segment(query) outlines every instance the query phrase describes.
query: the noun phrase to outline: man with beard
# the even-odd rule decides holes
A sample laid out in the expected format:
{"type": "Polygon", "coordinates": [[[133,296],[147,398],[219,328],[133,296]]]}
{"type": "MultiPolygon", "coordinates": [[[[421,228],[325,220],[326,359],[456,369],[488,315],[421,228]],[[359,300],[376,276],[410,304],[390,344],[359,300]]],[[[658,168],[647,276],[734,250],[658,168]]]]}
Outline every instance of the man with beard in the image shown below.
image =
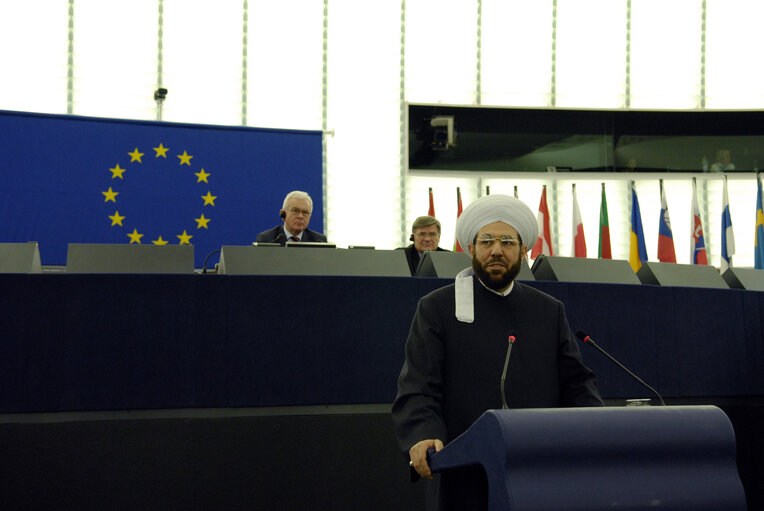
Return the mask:
{"type": "Polygon", "coordinates": [[[398,394],[391,410],[399,444],[417,475],[433,480],[427,491],[428,509],[457,510],[487,510],[487,480],[482,467],[469,467],[434,476],[427,463],[426,452],[431,448],[438,450],[462,433],[487,409],[503,408],[503,398],[508,408],[535,408],[569,406],[602,406],[593,373],[582,363],[577,345],[568,325],[563,306],[559,300],[514,280],[527,251],[527,244],[536,241],[538,230],[537,221],[530,208],[518,199],[505,195],[491,195],[476,200],[467,207],[457,221],[456,234],[460,245],[469,249],[473,265],[458,274],[453,284],[434,291],[421,299],[411,325],[405,349],[406,358],[398,380],[398,394]],[[510,334],[516,338],[508,365],[504,390],[500,385],[510,334]]]}

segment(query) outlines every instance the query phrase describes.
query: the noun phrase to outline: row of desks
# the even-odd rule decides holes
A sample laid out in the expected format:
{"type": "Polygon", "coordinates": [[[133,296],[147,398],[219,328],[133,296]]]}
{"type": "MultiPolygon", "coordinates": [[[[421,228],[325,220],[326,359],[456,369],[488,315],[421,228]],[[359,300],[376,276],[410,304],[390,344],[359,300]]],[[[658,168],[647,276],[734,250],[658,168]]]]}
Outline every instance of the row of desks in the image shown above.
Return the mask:
{"type": "MultiPolygon", "coordinates": [[[[72,274],[0,275],[0,413],[177,408],[282,406],[328,404],[389,403],[394,399],[408,328],[419,297],[452,281],[447,279],[396,277],[72,274]]],[[[582,329],[666,397],[725,396],[764,396],[764,293],[754,291],[536,281],[527,283],[564,301],[572,330],[582,329]]],[[[607,398],[649,397],[647,392],[601,355],[581,345],[584,361],[595,370],[602,395],[607,398]]]]}

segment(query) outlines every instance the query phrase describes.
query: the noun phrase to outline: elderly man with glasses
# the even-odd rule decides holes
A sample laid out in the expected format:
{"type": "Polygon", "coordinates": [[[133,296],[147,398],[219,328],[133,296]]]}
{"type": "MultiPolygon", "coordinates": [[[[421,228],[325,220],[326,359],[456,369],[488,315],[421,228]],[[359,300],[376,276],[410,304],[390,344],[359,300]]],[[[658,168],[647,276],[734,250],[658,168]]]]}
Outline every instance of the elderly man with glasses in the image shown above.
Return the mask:
{"type": "Polygon", "coordinates": [[[287,242],[326,242],[327,238],[321,233],[308,229],[309,222],[313,207],[313,203],[309,194],[303,191],[291,191],[284,199],[280,215],[284,223],[257,235],[256,242],[261,243],[279,243],[283,245],[287,242]]]}

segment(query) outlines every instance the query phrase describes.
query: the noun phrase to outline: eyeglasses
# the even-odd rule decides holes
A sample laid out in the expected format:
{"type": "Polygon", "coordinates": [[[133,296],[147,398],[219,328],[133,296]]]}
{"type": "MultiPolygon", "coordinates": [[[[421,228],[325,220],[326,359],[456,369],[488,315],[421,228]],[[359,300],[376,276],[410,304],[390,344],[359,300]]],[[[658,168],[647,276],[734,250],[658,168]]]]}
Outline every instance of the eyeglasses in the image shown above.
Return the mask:
{"type": "Polygon", "coordinates": [[[307,217],[311,215],[311,211],[298,208],[291,208],[287,211],[294,215],[298,215],[302,214],[307,217]]]}
{"type": "Polygon", "coordinates": [[[512,236],[507,236],[507,235],[498,237],[488,234],[483,234],[477,241],[478,245],[484,248],[492,248],[496,241],[500,242],[502,248],[513,248],[520,245],[520,241],[512,236]]]}

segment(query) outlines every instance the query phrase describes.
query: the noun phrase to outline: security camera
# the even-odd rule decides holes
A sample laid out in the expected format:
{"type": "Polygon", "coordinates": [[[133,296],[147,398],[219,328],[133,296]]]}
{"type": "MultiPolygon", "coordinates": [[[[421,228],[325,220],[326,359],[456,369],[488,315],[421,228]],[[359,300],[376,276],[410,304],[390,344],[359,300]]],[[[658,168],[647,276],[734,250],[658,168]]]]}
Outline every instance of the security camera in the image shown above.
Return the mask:
{"type": "Polygon", "coordinates": [[[434,128],[432,143],[433,150],[445,150],[455,146],[455,141],[454,116],[435,116],[430,121],[430,126],[434,128]]]}

